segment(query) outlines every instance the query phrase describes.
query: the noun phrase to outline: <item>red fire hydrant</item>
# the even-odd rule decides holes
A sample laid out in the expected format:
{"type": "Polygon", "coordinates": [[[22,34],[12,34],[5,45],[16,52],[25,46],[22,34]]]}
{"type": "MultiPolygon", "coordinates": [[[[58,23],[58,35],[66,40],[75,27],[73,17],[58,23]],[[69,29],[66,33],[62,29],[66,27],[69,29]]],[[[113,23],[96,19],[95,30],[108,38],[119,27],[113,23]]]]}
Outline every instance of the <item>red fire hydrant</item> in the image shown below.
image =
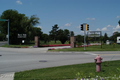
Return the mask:
{"type": "Polygon", "coordinates": [[[98,55],[94,60],[95,60],[96,66],[96,72],[100,72],[101,70],[101,66],[102,60],[101,62],[102,58],[98,55]]]}

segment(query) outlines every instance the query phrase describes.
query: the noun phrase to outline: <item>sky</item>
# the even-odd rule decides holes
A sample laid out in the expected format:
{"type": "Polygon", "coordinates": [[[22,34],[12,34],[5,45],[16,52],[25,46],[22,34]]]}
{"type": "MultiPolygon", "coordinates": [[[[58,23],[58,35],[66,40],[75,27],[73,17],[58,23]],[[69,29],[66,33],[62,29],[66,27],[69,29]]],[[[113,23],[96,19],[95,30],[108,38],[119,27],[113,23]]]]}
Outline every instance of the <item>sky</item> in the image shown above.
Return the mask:
{"type": "Polygon", "coordinates": [[[0,15],[6,10],[10,9],[17,10],[19,13],[24,14],[29,17],[33,15],[37,15],[36,16],[41,19],[39,20],[40,24],[35,25],[34,27],[39,27],[41,28],[43,33],[45,33],[49,34],[49,31],[51,31],[53,26],[56,24],[58,24],[59,29],[67,29],[70,31],[74,31],[74,34],[77,35],[83,35],[84,33],[85,32],[81,31],[80,25],[84,23],[90,24],[89,25],[89,31],[102,31],[102,35],[104,35],[106,32],[108,36],[112,36],[114,34],[112,33],[116,31],[120,32],[120,25],[119,27],[118,22],[120,19],[120,0],[0,0],[0,15]]]}

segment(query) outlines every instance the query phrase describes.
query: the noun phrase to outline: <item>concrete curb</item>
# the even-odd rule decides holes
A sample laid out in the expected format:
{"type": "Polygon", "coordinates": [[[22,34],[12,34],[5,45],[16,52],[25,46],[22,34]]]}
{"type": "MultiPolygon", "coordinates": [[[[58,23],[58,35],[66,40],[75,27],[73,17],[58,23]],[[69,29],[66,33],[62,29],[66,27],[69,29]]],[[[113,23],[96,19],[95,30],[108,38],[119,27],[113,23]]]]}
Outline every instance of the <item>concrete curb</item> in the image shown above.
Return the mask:
{"type": "Polygon", "coordinates": [[[14,73],[16,72],[9,72],[11,73],[0,74],[0,80],[14,80],[14,73]]]}

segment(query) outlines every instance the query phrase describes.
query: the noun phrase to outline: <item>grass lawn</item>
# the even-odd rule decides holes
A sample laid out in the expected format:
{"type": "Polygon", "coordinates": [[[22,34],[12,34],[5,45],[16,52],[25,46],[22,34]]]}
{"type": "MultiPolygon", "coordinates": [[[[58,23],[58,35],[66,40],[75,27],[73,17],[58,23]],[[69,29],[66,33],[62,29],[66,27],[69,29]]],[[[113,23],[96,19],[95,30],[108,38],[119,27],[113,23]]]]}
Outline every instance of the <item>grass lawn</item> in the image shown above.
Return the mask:
{"type": "MultiPolygon", "coordinates": [[[[51,50],[52,51],[120,51],[120,45],[119,45],[115,44],[117,45],[112,46],[114,45],[102,45],[102,49],[100,45],[97,45],[86,47],[86,50],[84,50],[84,47],[70,48],[65,49],[61,49],[51,50]]],[[[49,49],[49,51],[50,51],[50,50],[49,49]]]]}
{"type": "MultiPolygon", "coordinates": [[[[102,80],[100,79],[99,78],[102,77],[117,77],[114,79],[110,79],[110,78],[106,80],[117,80],[117,78],[120,74],[120,60],[116,60],[118,61],[107,61],[102,63],[101,66],[101,72],[96,72],[96,64],[94,63],[87,63],[83,64],[69,65],[65,66],[55,67],[48,68],[38,69],[27,71],[19,72],[15,73],[15,75],[14,80],[64,80],[77,79],[78,77],[80,78],[96,78],[94,77],[98,76],[98,79],[98,80],[102,80]]],[[[120,80],[120,78],[118,79],[119,80],[120,80]]],[[[90,79],[92,80],[94,79],[90,79]]]]}
{"type": "Polygon", "coordinates": [[[5,45],[0,46],[3,47],[12,47],[14,48],[17,47],[15,48],[19,47],[23,47],[34,46],[33,44],[25,45],[9,45],[5,44],[5,45]]]}
{"type": "MultiPolygon", "coordinates": [[[[30,44],[26,44],[16,45],[7,45],[7,44],[0,46],[3,47],[23,47],[30,46],[34,46],[35,45],[34,41],[31,41],[30,44]]],[[[48,43],[49,42],[45,43],[42,41],[40,41],[40,44],[43,45],[50,45],[54,44],[52,45],[57,44],[63,44],[59,41],[55,41],[57,42],[55,44],[54,41],[51,41],[48,43]]],[[[67,42],[66,40],[65,44],[69,44],[68,40],[67,42]]]]}

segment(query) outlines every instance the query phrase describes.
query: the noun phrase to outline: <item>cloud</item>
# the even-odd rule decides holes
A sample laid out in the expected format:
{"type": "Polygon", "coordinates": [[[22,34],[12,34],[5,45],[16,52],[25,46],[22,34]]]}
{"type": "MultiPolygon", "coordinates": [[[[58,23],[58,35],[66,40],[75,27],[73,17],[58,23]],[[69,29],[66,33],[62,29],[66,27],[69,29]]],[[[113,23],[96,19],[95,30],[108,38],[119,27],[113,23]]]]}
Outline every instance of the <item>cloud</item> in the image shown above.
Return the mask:
{"type": "Polygon", "coordinates": [[[115,26],[108,25],[105,27],[113,27],[115,26]]]}
{"type": "Polygon", "coordinates": [[[117,32],[116,31],[120,32],[120,28],[119,23],[117,26],[113,28],[113,32],[117,32]]]}
{"type": "Polygon", "coordinates": [[[96,30],[97,31],[101,31],[98,27],[96,30]]]}
{"type": "Polygon", "coordinates": [[[81,32],[74,32],[75,35],[84,35],[84,31],[79,31],[81,32]]]}
{"type": "Polygon", "coordinates": [[[37,26],[38,28],[42,28],[42,26],[37,26]]]}
{"type": "Polygon", "coordinates": [[[120,18],[120,16],[115,17],[118,18],[120,18]]]}
{"type": "Polygon", "coordinates": [[[108,31],[107,27],[105,27],[100,30],[104,31],[108,31]]]}
{"type": "Polygon", "coordinates": [[[95,18],[86,18],[86,20],[95,20],[95,18]]]}
{"type": "Polygon", "coordinates": [[[116,29],[120,29],[120,26],[118,25],[117,24],[116,29]]]}
{"type": "Polygon", "coordinates": [[[16,2],[17,4],[21,4],[23,3],[19,0],[17,0],[16,2]]]}
{"type": "Polygon", "coordinates": [[[73,24],[71,23],[67,23],[63,26],[71,26],[73,24]]]}

